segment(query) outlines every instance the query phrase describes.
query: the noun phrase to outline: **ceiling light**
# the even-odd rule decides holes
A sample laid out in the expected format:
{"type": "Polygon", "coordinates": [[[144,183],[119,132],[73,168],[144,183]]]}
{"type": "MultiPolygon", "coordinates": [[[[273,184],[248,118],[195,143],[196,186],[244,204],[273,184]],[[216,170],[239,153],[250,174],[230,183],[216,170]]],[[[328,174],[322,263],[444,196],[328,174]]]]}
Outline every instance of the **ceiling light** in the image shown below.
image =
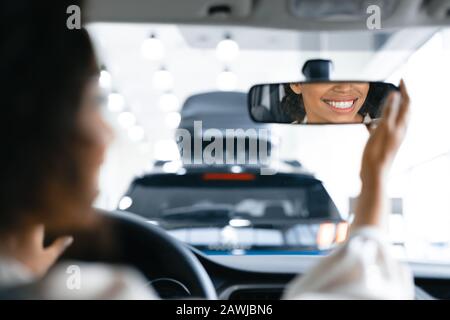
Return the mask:
{"type": "Polygon", "coordinates": [[[152,61],[156,61],[164,59],[165,51],[164,45],[161,40],[155,37],[155,35],[151,35],[151,36],[143,41],[141,48],[141,52],[143,57],[152,61]]]}
{"type": "Polygon", "coordinates": [[[121,94],[117,93],[110,93],[108,96],[108,109],[113,112],[119,112],[123,110],[125,106],[125,100],[123,96],[121,94]]]}
{"type": "Polygon", "coordinates": [[[228,38],[225,39],[219,42],[216,48],[216,56],[220,61],[224,62],[228,62],[233,60],[236,59],[239,54],[240,48],[239,50],[239,46],[237,42],[228,37],[228,38]]]}
{"type": "Polygon", "coordinates": [[[99,78],[99,86],[102,88],[107,90],[111,88],[112,80],[111,76],[109,72],[105,70],[101,70],[99,78]]]}

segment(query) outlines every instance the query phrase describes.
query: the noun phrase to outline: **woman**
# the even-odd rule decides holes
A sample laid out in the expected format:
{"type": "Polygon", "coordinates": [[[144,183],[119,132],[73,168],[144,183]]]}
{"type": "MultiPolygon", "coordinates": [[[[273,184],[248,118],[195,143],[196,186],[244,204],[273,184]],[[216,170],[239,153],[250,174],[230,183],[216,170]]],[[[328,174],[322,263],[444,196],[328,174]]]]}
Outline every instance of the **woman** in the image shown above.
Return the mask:
{"type": "Polygon", "coordinates": [[[316,124],[327,123],[370,123],[373,118],[378,118],[380,108],[384,103],[388,92],[382,83],[354,82],[314,82],[310,83],[293,83],[284,85],[285,96],[283,98],[281,104],[281,109],[293,119],[295,123],[312,123],[316,124]]]}
{"type": "MultiPolygon", "coordinates": [[[[88,34],[83,30],[69,30],[65,28],[66,8],[78,2],[73,0],[53,2],[21,1],[2,3],[2,21],[10,26],[7,34],[1,38],[3,51],[0,58],[3,113],[2,137],[6,148],[5,156],[0,157],[0,200],[3,206],[0,211],[0,288],[15,287],[30,283],[39,283],[39,293],[35,298],[132,299],[152,299],[156,296],[143,277],[130,269],[104,265],[78,264],[89,285],[71,291],[67,285],[67,266],[56,263],[59,257],[73,240],[70,236],[61,237],[48,246],[43,246],[45,232],[94,226],[97,218],[91,206],[97,194],[97,176],[108,144],[111,139],[111,130],[102,119],[98,104],[98,69],[88,34]]],[[[294,282],[287,294],[286,298],[323,297],[328,298],[349,296],[345,288],[351,285],[357,286],[364,278],[360,271],[369,265],[359,264],[359,257],[366,257],[362,252],[367,248],[363,245],[348,254],[356,240],[371,243],[372,252],[385,252],[382,244],[374,240],[371,233],[361,231],[364,226],[378,226],[382,217],[381,206],[386,174],[404,135],[408,105],[406,90],[402,84],[402,102],[400,108],[391,98],[386,109],[386,115],[368,142],[364,155],[361,175],[363,187],[354,225],[355,234],[347,243],[315,269],[303,277],[303,283],[294,282]],[[356,277],[333,278],[318,282],[317,272],[332,274],[347,258],[354,262],[347,265],[358,273],[356,277]]],[[[384,272],[384,277],[397,289],[395,297],[410,297],[409,285],[412,279],[400,277],[400,268],[385,268],[385,264],[397,266],[397,262],[388,255],[376,256],[370,267],[384,272]]],[[[368,297],[383,298],[382,294],[370,296],[360,285],[361,292],[353,291],[349,297],[368,297]]]]}
{"type": "MultiPolygon", "coordinates": [[[[70,30],[66,28],[66,10],[69,5],[79,4],[79,1],[41,2],[40,1],[6,1],[1,4],[2,22],[10,27],[1,38],[1,77],[3,121],[2,130],[4,153],[0,161],[1,178],[0,187],[0,200],[3,205],[0,211],[0,288],[16,286],[40,279],[74,240],[69,236],[58,238],[48,247],[43,246],[44,232],[59,234],[61,230],[93,227],[97,218],[91,206],[98,193],[97,178],[108,145],[112,137],[112,131],[103,119],[99,107],[98,68],[91,42],[85,30],[70,30]]],[[[80,265],[83,272],[83,278],[89,279],[89,274],[96,275],[95,286],[81,290],[65,290],[65,281],[57,281],[58,277],[66,278],[66,268],[62,265],[50,274],[50,279],[44,287],[60,284],[56,288],[42,293],[43,298],[132,298],[143,299],[156,297],[146,286],[145,278],[132,271],[97,265],[80,265]]]]}

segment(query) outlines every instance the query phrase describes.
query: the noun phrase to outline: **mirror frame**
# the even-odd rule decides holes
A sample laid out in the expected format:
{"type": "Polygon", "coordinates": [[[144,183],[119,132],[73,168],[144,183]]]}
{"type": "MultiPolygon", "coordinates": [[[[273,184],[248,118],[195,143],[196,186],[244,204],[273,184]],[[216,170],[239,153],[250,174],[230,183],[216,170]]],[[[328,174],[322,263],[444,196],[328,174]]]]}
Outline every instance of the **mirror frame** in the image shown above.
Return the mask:
{"type": "MultiPolygon", "coordinates": [[[[266,83],[253,85],[249,90],[247,94],[247,110],[249,115],[251,119],[254,123],[265,124],[290,125],[295,125],[312,126],[335,125],[366,125],[363,123],[312,123],[308,124],[300,123],[289,123],[265,121],[256,120],[252,113],[252,93],[254,89],[261,86],[272,85],[281,85],[297,83],[325,83],[329,82],[340,83],[383,83],[387,85],[394,91],[400,92],[400,88],[396,85],[390,82],[382,81],[375,81],[353,80],[303,80],[299,81],[295,81],[275,83],[266,83]]],[[[376,121],[381,118],[377,118],[372,121],[376,121]]]]}

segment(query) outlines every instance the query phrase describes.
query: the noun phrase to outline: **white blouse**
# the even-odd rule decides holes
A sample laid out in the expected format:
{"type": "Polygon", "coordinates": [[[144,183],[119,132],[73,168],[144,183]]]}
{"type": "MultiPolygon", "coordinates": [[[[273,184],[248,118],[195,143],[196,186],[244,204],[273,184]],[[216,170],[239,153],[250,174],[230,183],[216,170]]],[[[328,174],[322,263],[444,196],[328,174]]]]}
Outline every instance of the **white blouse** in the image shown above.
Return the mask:
{"type": "Polygon", "coordinates": [[[148,285],[148,281],[140,274],[132,268],[112,266],[104,264],[95,263],[67,262],[57,264],[47,275],[42,281],[38,281],[27,268],[20,263],[4,256],[0,256],[0,290],[31,283],[35,281],[37,285],[33,288],[33,292],[38,292],[39,296],[35,299],[64,300],[82,299],[85,300],[95,299],[108,300],[147,300],[159,298],[152,288],[148,285]],[[79,276],[79,280],[74,278],[79,276]]]}
{"type": "Polygon", "coordinates": [[[366,227],[354,231],[347,242],[321,261],[309,271],[293,280],[289,285],[284,295],[284,299],[414,299],[414,285],[412,273],[407,266],[401,263],[392,256],[386,237],[377,227],[366,227]]]}
{"type": "MultiPolygon", "coordinates": [[[[409,269],[394,258],[389,251],[389,247],[385,237],[376,227],[366,227],[353,232],[348,241],[322,260],[309,271],[293,280],[288,286],[283,298],[288,299],[414,299],[414,286],[412,274],[409,269]]],[[[148,285],[144,277],[132,269],[116,267],[100,264],[75,263],[62,263],[53,268],[39,287],[40,299],[156,299],[157,295],[148,285]],[[79,287],[70,284],[70,277],[74,275],[68,270],[74,265],[79,268],[81,279],[79,287]]],[[[30,271],[18,262],[8,258],[0,256],[0,288],[27,283],[34,280],[30,271]]]]}

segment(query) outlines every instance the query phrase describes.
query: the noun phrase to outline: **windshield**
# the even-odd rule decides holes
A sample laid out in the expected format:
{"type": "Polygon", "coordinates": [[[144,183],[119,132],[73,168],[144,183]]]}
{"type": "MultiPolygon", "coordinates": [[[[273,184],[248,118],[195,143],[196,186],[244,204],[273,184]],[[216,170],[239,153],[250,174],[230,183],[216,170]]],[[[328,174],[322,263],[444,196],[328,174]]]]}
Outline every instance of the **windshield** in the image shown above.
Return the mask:
{"type": "MultiPolygon", "coordinates": [[[[312,199],[304,187],[278,188],[202,188],[182,185],[165,188],[154,186],[133,186],[134,181],[148,174],[161,173],[182,176],[184,168],[175,136],[177,127],[190,128],[185,118],[193,115],[181,110],[189,97],[216,91],[246,93],[254,84],[296,81],[302,80],[301,67],[306,60],[320,58],[333,60],[335,79],[397,82],[403,77],[410,92],[412,113],[411,124],[405,141],[394,164],[389,181],[389,217],[387,225],[392,246],[400,257],[427,262],[450,263],[450,138],[450,110],[447,96],[450,67],[450,29],[412,28],[406,30],[311,32],[220,26],[185,26],[173,25],[98,23],[88,26],[103,67],[100,83],[108,97],[105,115],[116,130],[116,140],[101,173],[101,188],[97,206],[108,209],[126,209],[137,213],[162,226],[184,241],[207,250],[223,249],[224,238],[229,239],[230,231],[236,241],[226,249],[270,248],[274,253],[290,249],[299,254],[324,248],[323,243],[336,243],[340,221],[322,217],[320,221],[303,215],[312,199]],[[277,214],[277,220],[295,228],[305,228],[317,231],[301,231],[301,235],[311,240],[294,240],[289,228],[284,231],[273,223],[259,225],[268,208],[277,214]],[[251,221],[240,223],[248,226],[232,227],[229,222],[234,218],[251,221]],[[220,50],[218,44],[230,38],[236,43],[220,50]],[[332,240],[323,242],[325,229],[332,240]],[[248,240],[249,231],[257,240],[248,240]]],[[[271,125],[268,141],[272,151],[271,158],[283,163],[289,173],[295,174],[296,168],[287,162],[295,161],[320,183],[321,187],[343,220],[351,222],[355,198],[360,190],[359,172],[362,150],[369,134],[363,125],[306,127],[302,126],[271,125]]],[[[216,114],[211,117],[221,119],[220,125],[211,122],[210,127],[221,130],[239,123],[245,116],[216,114]]],[[[247,168],[231,166],[225,172],[247,172],[247,168]]]]}

